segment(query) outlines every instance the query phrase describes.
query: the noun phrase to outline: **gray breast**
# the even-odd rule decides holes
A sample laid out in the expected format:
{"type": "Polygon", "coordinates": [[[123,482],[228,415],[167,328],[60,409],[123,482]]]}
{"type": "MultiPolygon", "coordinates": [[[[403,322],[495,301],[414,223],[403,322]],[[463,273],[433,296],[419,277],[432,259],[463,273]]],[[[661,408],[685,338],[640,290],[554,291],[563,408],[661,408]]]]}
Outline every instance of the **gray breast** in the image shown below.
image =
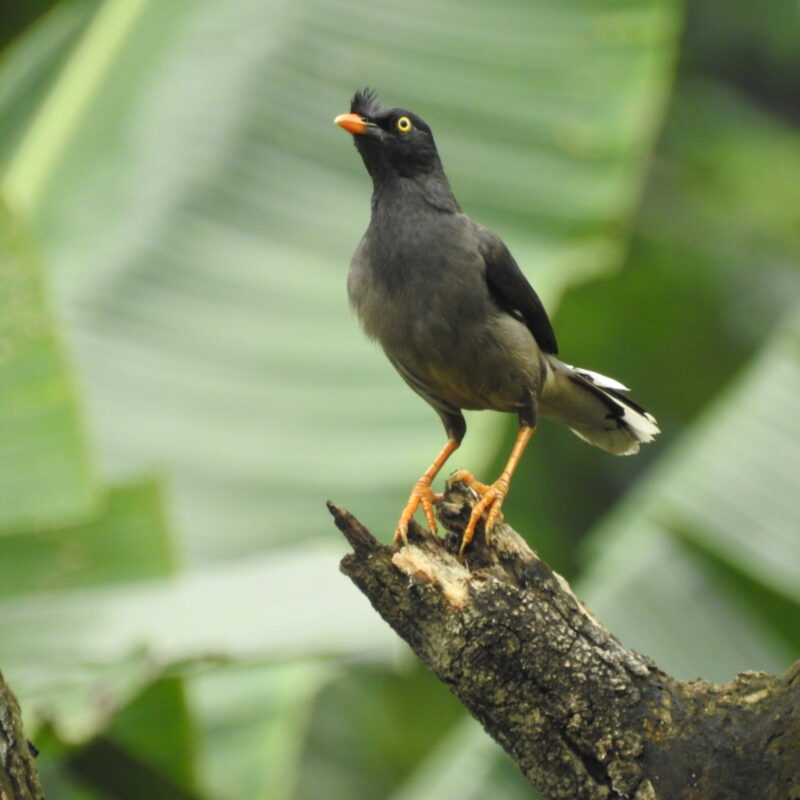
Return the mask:
{"type": "Polygon", "coordinates": [[[525,325],[499,310],[490,297],[472,229],[456,216],[451,214],[450,224],[437,226],[435,238],[409,229],[405,237],[388,237],[396,243],[392,249],[374,247],[375,234],[370,228],[353,256],[348,281],[349,297],[367,334],[378,340],[404,379],[433,405],[444,407],[517,411],[528,393],[538,394],[541,370],[539,349],[525,325]]]}

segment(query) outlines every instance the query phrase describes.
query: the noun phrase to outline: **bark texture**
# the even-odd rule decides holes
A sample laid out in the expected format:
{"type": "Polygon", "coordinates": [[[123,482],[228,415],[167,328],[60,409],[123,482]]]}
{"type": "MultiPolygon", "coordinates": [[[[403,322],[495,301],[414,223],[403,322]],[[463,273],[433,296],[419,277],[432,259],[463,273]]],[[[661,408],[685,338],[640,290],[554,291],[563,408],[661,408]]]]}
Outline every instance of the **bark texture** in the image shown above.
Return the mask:
{"type": "Polygon", "coordinates": [[[349,513],[330,503],[330,512],[355,551],[342,560],[341,567],[383,617],[513,758],[530,782],[551,800],[738,800],[800,800],[800,661],[783,677],[746,672],[724,687],[703,681],[679,682],[663,672],[652,660],[622,646],[574,594],[565,580],[544,563],[508,525],[497,524],[488,545],[480,530],[462,562],[455,555],[474,495],[463,483],[450,488],[437,510],[449,533],[441,540],[412,524],[407,547],[384,547],[349,513]]]}
{"type": "Polygon", "coordinates": [[[20,708],[15,697],[0,673],[0,800],[43,800],[44,796],[29,744],[23,733],[20,708]]]}

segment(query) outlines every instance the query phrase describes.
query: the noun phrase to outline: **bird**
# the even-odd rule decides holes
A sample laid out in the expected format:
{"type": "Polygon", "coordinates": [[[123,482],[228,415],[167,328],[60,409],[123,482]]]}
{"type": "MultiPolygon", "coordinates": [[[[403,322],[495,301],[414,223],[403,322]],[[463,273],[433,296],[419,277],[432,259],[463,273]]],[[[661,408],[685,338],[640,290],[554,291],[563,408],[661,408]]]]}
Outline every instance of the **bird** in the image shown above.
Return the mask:
{"type": "Polygon", "coordinates": [[[478,495],[463,533],[459,553],[463,556],[483,516],[486,537],[499,519],[512,477],[541,417],[563,424],[585,441],[615,455],[631,455],[660,432],[655,417],[624,394],[629,389],[616,380],[560,361],[555,332],[543,304],[501,238],[465,214],[454,197],[428,123],[407,108],[385,107],[376,92],[366,87],[353,94],[349,112],[336,116],[334,123],[350,134],[372,180],[371,219],[352,257],[347,280],[348,298],[367,336],[377,341],[398,373],[439,414],[448,440],[414,486],[396,527],[393,545],[406,544],[409,523],[420,506],[431,531],[435,532],[433,480],[462,441],[468,428],[462,411],[488,409],[518,415],[518,434],[505,467],[495,482],[484,485],[465,470],[456,470],[450,481],[464,480],[478,495]]]}

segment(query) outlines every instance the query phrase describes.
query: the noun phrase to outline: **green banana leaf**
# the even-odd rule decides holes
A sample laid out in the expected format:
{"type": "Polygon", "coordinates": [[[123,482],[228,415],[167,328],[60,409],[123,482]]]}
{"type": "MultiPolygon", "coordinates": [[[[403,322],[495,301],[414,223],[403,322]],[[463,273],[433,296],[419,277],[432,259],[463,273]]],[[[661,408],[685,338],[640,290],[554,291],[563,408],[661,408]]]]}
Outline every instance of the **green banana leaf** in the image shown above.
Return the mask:
{"type": "Polygon", "coordinates": [[[666,669],[683,678],[701,676],[724,682],[743,669],[761,669],[781,673],[797,655],[775,622],[766,625],[760,595],[741,585],[714,587],[698,549],[785,599],[800,614],[800,543],[796,534],[800,523],[800,427],[800,309],[793,311],[762,355],[726,394],[710,408],[694,429],[593,533],[591,565],[580,583],[581,591],[606,624],[623,637],[626,644],[651,655],[666,669]]]}
{"type": "MultiPolygon", "coordinates": [[[[343,2],[294,4],[234,0],[221,15],[212,3],[108,0],[88,24],[6,163],[4,186],[40,238],[86,386],[102,467],[114,476],[164,466],[172,476],[185,551],[192,561],[245,555],[262,548],[323,535],[330,530],[322,502],[330,497],[360,513],[376,529],[390,531],[407,490],[438,449],[443,435],[436,415],[404,386],[374,347],[363,339],[347,307],[344,284],[349,257],[367,222],[369,183],[348,137],[331,124],[356,88],[372,83],[388,103],[410,105],[432,123],[457,194],[468,212],[497,228],[550,305],[568,282],[618,264],[669,84],[677,26],[673,3],[642,1],[625,6],[577,2],[528,6],[449,2],[371,7],[343,2]],[[458,37],[448,28],[457,15],[458,37]]],[[[482,415],[454,464],[477,468],[490,461],[502,417],[482,415]]]]}
{"type": "Polygon", "coordinates": [[[90,513],[96,501],[96,488],[88,452],[82,412],[61,338],[52,317],[29,235],[4,206],[0,204],[0,535],[22,530],[33,531],[45,529],[67,520],[78,520],[90,513]]]}

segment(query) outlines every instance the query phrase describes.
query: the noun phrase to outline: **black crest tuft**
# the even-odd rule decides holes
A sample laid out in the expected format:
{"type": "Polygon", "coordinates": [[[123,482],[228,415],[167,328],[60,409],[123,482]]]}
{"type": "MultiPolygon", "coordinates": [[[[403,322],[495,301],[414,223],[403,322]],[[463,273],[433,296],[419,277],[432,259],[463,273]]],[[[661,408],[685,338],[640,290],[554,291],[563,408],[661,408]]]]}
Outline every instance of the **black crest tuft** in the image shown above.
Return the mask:
{"type": "Polygon", "coordinates": [[[376,92],[368,87],[355,92],[351,102],[351,113],[358,114],[369,119],[373,118],[379,114],[383,107],[376,92]]]}

